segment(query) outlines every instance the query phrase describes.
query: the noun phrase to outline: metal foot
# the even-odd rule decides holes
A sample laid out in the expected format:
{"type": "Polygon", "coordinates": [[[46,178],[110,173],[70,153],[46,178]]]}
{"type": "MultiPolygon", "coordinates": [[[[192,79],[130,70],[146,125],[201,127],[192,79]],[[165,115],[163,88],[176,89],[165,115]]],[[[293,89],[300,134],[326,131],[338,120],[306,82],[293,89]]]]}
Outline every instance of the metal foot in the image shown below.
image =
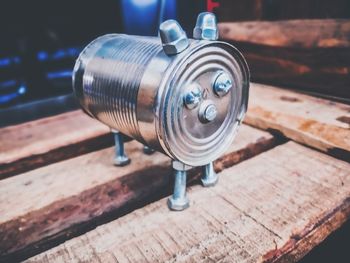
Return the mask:
{"type": "Polygon", "coordinates": [[[115,152],[114,165],[119,166],[124,166],[130,163],[130,160],[126,155],[124,151],[124,135],[118,131],[114,130],[112,130],[113,135],[114,133],[115,147],[115,152]]]}
{"type": "Polygon", "coordinates": [[[209,187],[214,186],[217,184],[218,180],[218,176],[214,170],[213,164],[212,162],[203,167],[203,174],[201,180],[202,183],[204,187],[209,187]]]}
{"type": "Polygon", "coordinates": [[[143,151],[144,153],[148,155],[150,155],[154,153],[156,151],[151,148],[145,145],[144,144],[143,151]]]}
{"type": "Polygon", "coordinates": [[[170,210],[179,211],[181,211],[189,207],[189,199],[187,198],[186,191],[186,182],[187,172],[191,167],[185,165],[177,161],[173,161],[172,163],[175,174],[175,178],[174,189],[173,195],[168,199],[168,206],[170,210]]]}

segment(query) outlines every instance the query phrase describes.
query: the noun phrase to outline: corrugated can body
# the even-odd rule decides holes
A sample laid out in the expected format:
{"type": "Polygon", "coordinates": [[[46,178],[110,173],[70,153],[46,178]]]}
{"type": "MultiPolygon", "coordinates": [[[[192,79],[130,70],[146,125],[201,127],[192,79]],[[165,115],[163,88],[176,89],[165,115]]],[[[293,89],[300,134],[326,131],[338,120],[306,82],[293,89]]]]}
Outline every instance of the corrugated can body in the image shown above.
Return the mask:
{"type": "Polygon", "coordinates": [[[146,69],[147,65],[155,54],[159,53],[162,49],[157,38],[138,37],[125,35],[110,34],[101,37],[95,40],[84,49],[77,60],[74,70],[73,85],[75,93],[85,111],[110,127],[134,138],[142,141],[139,130],[136,112],[138,92],[141,80],[146,69]]]}
{"type": "Polygon", "coordinates": [[[190,40],[187,48],[180,53],[172,55],[164,53],[160,39],[151,37],[140,37],[114,34],[100,37],[87,46],[77,60],[74,71],[73,84],[75,93],[85,111],[92,116],[109,126],[157,150],[164,152],[173,159],[192,166],[204,165],[214,160],[224,153],[231,144],[247,109],[249,85],[249,71],[246,63],[240,52],[231,45],[220,41],[196,40],[190,40]]]}

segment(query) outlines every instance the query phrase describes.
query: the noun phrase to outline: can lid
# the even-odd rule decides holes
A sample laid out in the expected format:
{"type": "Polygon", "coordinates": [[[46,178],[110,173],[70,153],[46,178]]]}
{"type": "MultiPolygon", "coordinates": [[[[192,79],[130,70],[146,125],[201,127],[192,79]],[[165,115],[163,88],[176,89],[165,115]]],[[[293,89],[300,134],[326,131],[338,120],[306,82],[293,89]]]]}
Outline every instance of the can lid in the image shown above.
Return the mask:
{"type": "Polygon", "coordinates": [[[191,166],[200,166],[210,163],[221,156],[231,144],[247,109],[249,82],[249,70],[243,57],[236,48],[226,43],[217,41],[205,41],[192,41],[190,47],[172,62],[172,67],[167,69],[172,73],[167,75],[163,85],[159,107],[158,134],[161,145],[165,152],[177,160],[191,166]]]}

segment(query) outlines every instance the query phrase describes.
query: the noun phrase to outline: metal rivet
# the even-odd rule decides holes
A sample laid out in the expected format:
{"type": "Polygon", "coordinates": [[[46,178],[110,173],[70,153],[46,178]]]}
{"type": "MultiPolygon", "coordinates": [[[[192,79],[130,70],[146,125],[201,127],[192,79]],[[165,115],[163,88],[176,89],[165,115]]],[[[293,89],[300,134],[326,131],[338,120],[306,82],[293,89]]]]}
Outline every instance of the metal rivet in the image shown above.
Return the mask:
{"type": "Polygon", "coordinates": [[[209,12],[203,12],[198,15],[196,25],[193,31],[193,38],[196,39],[213,40],[217,40],[218,38],[218,30],[216,20],[216,18],[214,14],[209,12]]]}
{"type": "Polygon", "coordinates": [[[224,96],[231,90],[233,85],[232,80],[228,74],[224,72],[221,72],[217,77],[214,83],[214,92],[220,97],[224,96]]]}
{"type": "Polygon", "coordinates": [[[200,103],[202,98],[202,94],[201,87],[196,83],[191,83],[186,89],[183,99],[184,99],[184,103],[188,109],[193,109],[197,107],[200,103]]]}
{"type": "Polygon", "coordinates": [[[174,55],[179,53],[186,49],[189,45],[189,41],[185,32],[176,20],[167,20],[160,25],[159,30],[160,37],[163,45],[163,49],[166,54],[169,55],[174,55]]]}

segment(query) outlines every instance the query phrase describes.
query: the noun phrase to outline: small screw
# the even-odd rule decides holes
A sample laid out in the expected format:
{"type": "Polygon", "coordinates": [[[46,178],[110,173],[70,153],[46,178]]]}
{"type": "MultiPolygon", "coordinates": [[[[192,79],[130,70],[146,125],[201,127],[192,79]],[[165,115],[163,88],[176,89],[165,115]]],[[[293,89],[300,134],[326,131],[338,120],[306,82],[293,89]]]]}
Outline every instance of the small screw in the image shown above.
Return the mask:
{"type": "Polygon", "coordinates": [[[222,97],[226,95],[232,88],[233,84],[232,85],[232,80],[228,74],[224,72],[221,72],[217,77],[214,83],[214,92],[220,97],[222,97]]]}
{"type": "Polygon", "coordinates": [[[201,181],[204,187],[209,187],[214,186],[217,184],[218,180],[218,176],[214,170],[213,164],[212,162],[203,167],[203,175],[201,179],[201,181]]]}
{"type": "Polygon", "coordinates": [[[130,163],[130,160],[126,155],[124,151],[124,135],[118,131],[113,130],[114,137],[115,143],[115,153],[114,164],[117,166],[124,166],[130,163]]]}
{"type": "Polygon", "coordinates": [[[199,111],[199,119],[204,123],[212,122],[216,117],[217,115],[217,110],[216,106],[209,101],[207,101],[203,103],[202,104],[199,111]]]}
{"type": "Polygon", "coordinates": [[[202,97],[202,93],[199,84],[193,83],[191,84],[190,84],[184,96],[184,102],[187,108],[189,109],[193,109],[197,107],[201,101],[202,97]]]}

